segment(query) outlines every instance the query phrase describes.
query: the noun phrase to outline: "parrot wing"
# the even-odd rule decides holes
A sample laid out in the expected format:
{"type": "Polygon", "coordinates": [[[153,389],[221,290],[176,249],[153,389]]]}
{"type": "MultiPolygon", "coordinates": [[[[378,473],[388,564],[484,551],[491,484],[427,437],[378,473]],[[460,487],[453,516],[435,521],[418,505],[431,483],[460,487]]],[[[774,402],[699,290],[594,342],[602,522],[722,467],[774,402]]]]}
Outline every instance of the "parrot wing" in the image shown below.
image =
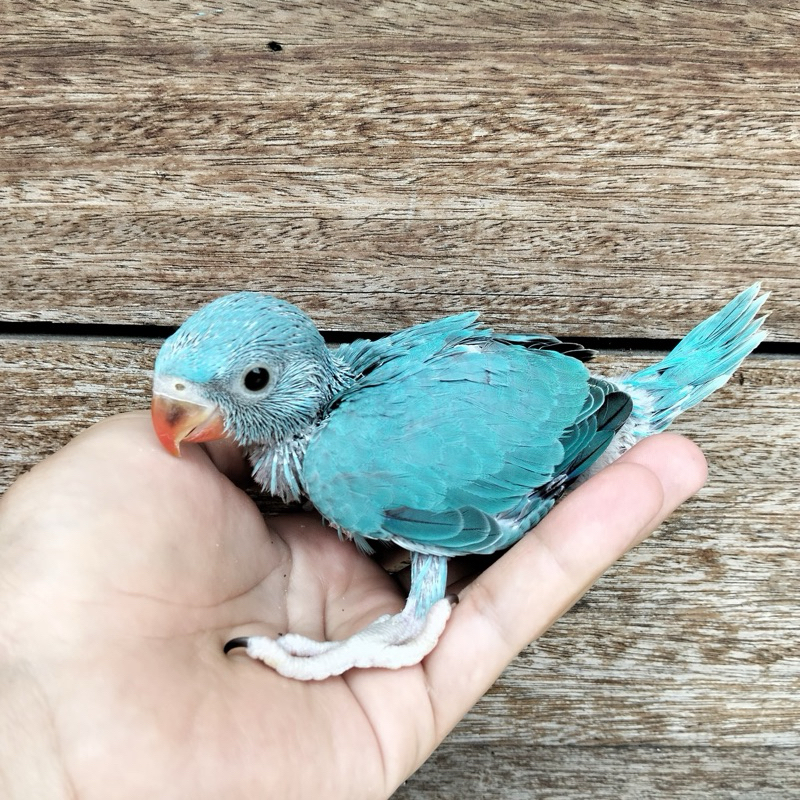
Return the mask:
{"type": "Polygon", "coordinates": [[[529,349],[544,349],[559,352],[584,362],[592,359],[596,353],[576,343],[564,342],[553,336],[542,334],[512,334],[498,335],[478,324],[478,312],[473,311],[447,317],[413,326],[376,340],[357,339],[352,342],[341,345],[335,351],[339,359],[346,364],[351,374],[363,377],[380,365],[384,380],[387,374],[386,365],[409,354],[413,350],[416,357],[423,357],[427,354],[439,352],[443,347],[475,337],[490,338],[496,342],[519,345],[529,349]]]}
{"type": "Polygon", "coordinates": [[[307,494],[322,515],[363,544],[364,539],[391,540],[417,551],[445,555],[493,551],[509,545],[547,512],[564,487],[599,455],[630,412],[630,400],[610,384],[591,378],[580,360],[558,352],[560,343],[550,337],[501,337],[475,325],[476,315],[460,315],[413,328],[374,343],[352,343],[347,361],[359,367],[360,378],[337,399],[328,417],[311,438],[303,462],[303,479],[307,494]]]}

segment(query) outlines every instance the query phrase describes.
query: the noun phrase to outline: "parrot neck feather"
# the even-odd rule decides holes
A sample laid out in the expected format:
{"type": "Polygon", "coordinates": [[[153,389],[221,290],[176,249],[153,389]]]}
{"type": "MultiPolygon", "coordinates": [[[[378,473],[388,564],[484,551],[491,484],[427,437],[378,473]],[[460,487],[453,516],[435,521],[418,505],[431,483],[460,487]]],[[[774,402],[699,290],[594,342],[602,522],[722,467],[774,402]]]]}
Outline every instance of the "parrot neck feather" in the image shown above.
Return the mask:
{"type": "Polygon", "coordinates": [[[309,436],[285,440],[277,444],[256,446],[250,449],[249,457],[253,470],[253,478],[263,490],[285,502],[294,502],[299,501],[303,493],[301,474],[302,464],[309,436]]]}
{"type": "Polygon", "coordinates": [[[340,392],[354,384],[354,379],[346,363],[330,358],[329,370],[324,370],[326,376],[327,396],[320,411],[320,417],[300,431],[292,433],[283,438],[257,444],[249,448],[249,457],[253,470],[252,474],[255,480],[262,489],[285,502],[298,502],[305,492],[302,476],[303,461],[310,437],[315,432],[327,413],[331,403],[335,401],[340,392]]]}

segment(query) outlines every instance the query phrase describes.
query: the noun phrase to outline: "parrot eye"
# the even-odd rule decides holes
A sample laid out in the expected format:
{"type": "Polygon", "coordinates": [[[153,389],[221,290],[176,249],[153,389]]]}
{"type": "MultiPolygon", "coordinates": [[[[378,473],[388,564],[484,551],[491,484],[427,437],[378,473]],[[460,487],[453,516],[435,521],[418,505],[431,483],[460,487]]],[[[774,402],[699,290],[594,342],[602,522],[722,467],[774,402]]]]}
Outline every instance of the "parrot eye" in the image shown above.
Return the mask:
{"type": "Polygon", "coordinates": [[[261,366],[253,368],[246,372],[243,378],[244,387],[251,392],[259,392],[267,386],[270,380],[270,372],[264,367],[261,366]]]}

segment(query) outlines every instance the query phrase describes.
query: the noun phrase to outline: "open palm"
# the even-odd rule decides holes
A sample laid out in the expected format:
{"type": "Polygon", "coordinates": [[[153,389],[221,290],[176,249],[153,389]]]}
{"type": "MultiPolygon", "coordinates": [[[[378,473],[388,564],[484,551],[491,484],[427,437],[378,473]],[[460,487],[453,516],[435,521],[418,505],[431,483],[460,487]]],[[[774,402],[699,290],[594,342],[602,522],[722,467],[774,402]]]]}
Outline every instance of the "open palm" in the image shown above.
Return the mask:
{"type": "Polygon", "coordinates": [[[568,608],[608,566],[702,484],[706,470],[699,450],[678,436],[664,435],[647,440],[570,495],[528,536],[465,588],[437,648],[418,666],[397,670],[355,670],[321,682],[298,682],[284,678],[238,651],[223,655],[223,643],[235,635],[291,631],[322,639],[345,638],[382,613],[398,611],[404,599],[393,578],[309,514],[264,519],[250,498],[221,473],[201,446],[186,446],[184,459],[172,459],[159,445],[144,413],[113,418],[90,429],[18,482],[0,504],[0,699],[4,797],[75,796],[84,800],[124,798],[384,798],[421,763],[517,653],[568,608]]]}

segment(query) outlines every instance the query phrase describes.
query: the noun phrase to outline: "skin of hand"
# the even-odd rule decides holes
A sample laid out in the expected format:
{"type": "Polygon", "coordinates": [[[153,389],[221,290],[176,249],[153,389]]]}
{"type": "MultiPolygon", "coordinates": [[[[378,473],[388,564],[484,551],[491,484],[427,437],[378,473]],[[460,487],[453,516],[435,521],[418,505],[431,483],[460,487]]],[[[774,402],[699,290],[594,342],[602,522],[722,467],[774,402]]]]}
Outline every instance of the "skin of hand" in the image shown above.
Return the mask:
{"type": "Polygon", "coordinates": [[[20,479],[0,502],[0,793],[5,798],[72,798],[106,800],[152,798],[385,798],[418,767],[523,647],[546,631],[614,561],[646,536],[705,481],[705,460],[695,445],[671,433],[648,438],[564,499],[539,526],[471,582],[460,583],[460,599],[437,647],[420,665],[399,670],[354,670],[323,682],[290,681],[241,653],[223,654],[223,644],[235,635],[294,631],[321,639],[346,637],[381,614],[400,610],[404,598],[394,579],[310,514],[293,514],[264,520],[252,500],[217,468],[232,474],[242,466],[234,456],[189,444],[180,460],[168,455],[154,437],[147,414],[134,413],[99,422],[20,479]]]}

